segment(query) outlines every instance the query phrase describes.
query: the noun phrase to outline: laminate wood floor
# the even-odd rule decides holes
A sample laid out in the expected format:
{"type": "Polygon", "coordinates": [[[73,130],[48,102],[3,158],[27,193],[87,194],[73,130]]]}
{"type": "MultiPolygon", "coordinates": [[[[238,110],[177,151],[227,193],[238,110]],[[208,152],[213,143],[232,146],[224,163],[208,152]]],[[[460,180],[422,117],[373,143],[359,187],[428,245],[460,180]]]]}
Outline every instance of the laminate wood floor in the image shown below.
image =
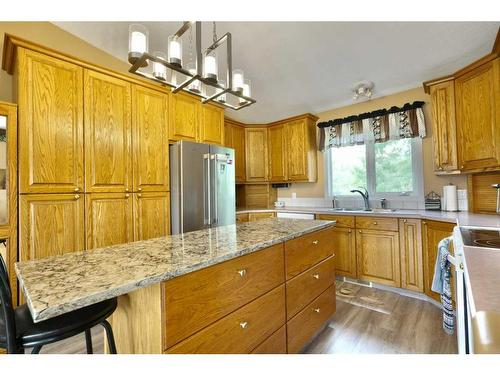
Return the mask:
{"type": "MultiPolygon", "coordinates": [[[[337,298],[337,311],[327,328],[316,337],[306,349],[304,353],[335,353],[366,354],[403,353],[407,354],[418,353],[426,354],[443,353],[457,353],[456,335],[447,335],[442,329],[441,310],[429,302],[401,295],[397,293],[373,288],[361,287],[355,289],[357,300],[378,301],[383,305],[384,309],[375,309],[351,304],[337,298]]],[[[81,354],[86,353],[84,334],[60,342],[45,346],[40,353],[81,354]]],[[[92,330],[94,353],[103,353],[104,347],[103,341],[104,337],[102,327],[97,327],[92,330]]]]}

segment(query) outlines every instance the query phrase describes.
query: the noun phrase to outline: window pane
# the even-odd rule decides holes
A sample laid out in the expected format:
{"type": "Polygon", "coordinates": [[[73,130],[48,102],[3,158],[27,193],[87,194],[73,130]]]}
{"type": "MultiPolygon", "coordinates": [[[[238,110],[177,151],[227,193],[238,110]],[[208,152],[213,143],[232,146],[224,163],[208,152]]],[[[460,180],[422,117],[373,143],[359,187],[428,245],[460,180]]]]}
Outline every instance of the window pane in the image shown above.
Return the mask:
{"type": "Polygon", "coordinates": [[[367,186],[366,177],[366,162],[365,145],[357,145],[355,146],[350,146],[330,149],[331,155],[331,159],[332,193],[335,195],[351,195],[350,190],[354,189],[360,186],[367,186]]]}
{"type": "Polygon", "coordinates": [[[376,192],[384,193],[391,192],[413,192],[413,186],[412,155],[411,139],[406,139],[389,141],[375,144],[375,164],[376,192]]]}

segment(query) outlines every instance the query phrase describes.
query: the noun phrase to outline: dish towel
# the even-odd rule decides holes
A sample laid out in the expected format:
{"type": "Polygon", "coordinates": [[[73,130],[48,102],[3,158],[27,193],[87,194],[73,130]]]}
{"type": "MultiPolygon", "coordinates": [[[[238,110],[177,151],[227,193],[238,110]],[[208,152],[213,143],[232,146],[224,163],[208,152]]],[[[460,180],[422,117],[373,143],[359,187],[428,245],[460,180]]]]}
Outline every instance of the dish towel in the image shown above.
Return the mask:
{"type": "Polygon", "coordinates": [[[453,334],[454,330],[454,314],[452,302],[451,285],[450,281],[451,275],[451,264],[448,259],[450,242],[453,237],[448,237],[439,242],[434,274],[431,290],[440,294],[441,296],[441,301],[443,308],[443,329],[448,334],[453,334]]]}

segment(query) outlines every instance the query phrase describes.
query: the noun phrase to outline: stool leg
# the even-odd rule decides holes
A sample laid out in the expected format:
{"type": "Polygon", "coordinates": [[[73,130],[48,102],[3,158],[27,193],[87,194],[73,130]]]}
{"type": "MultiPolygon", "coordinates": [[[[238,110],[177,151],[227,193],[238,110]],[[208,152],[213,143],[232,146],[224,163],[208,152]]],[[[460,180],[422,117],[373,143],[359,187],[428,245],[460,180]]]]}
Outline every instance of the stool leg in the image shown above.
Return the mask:
{"type": "Polygon", "coordinates": [[[37,345],[39,346],[35,346],[32,351],[31,354],[39,354],[42,347],[42,345],[37,345]]]}
{"type": "Polygon", "coordinates": [[[104,321],[100,323],[104,328],[106,332],[110,354],[117,354],[114,338],[114,337],[111,325],[105,319],[104,321]]]}
{"type": "Polygon", "coordinates": [[[93,354],[92,338],[90,329],[86,329],[85,331],[85,335],[86,343],[87,354],[93,354]]]}

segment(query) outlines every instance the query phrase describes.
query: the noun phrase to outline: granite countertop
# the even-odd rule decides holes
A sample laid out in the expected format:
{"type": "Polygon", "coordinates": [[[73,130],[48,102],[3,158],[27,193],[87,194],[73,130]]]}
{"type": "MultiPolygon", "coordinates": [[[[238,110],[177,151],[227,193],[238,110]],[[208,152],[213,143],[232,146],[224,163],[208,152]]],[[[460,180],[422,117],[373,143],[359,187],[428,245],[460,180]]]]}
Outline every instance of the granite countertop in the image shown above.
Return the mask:
{"type": "Polygon", "coordinates": [[[297,207],[288,206],[284,208],[254,209],[237,209],[237,213],[264,212],[277,212],[300,213],[329,214],[333,215],[362,216],[380,216],[393,217],[416,218],[454,223],[463,226],[470,226],[491,227],[500,228],[500,215],[477,214],[468,212],[450,212],[440,211],[418,210],[398,209],[393,212],[379,212],[375,211],[371,212],[355,211],[356,212],[342,211],[334,211],[330,208],[326,207],[305,207],[303,206],[297,207]]]}
{"type": "Polygon", "coordinates": [[[308,233],[334,225],[333,221],[285,219],[271,219],[225,226],[102,248],[89,251],[71,253],[42,259],[16,263],[15,268],[20,284],[24,291],[29,309],[35,322],[39,322],[104,300],[128,293],[139,288],[157,283],[268,247],[308,233]]]}

